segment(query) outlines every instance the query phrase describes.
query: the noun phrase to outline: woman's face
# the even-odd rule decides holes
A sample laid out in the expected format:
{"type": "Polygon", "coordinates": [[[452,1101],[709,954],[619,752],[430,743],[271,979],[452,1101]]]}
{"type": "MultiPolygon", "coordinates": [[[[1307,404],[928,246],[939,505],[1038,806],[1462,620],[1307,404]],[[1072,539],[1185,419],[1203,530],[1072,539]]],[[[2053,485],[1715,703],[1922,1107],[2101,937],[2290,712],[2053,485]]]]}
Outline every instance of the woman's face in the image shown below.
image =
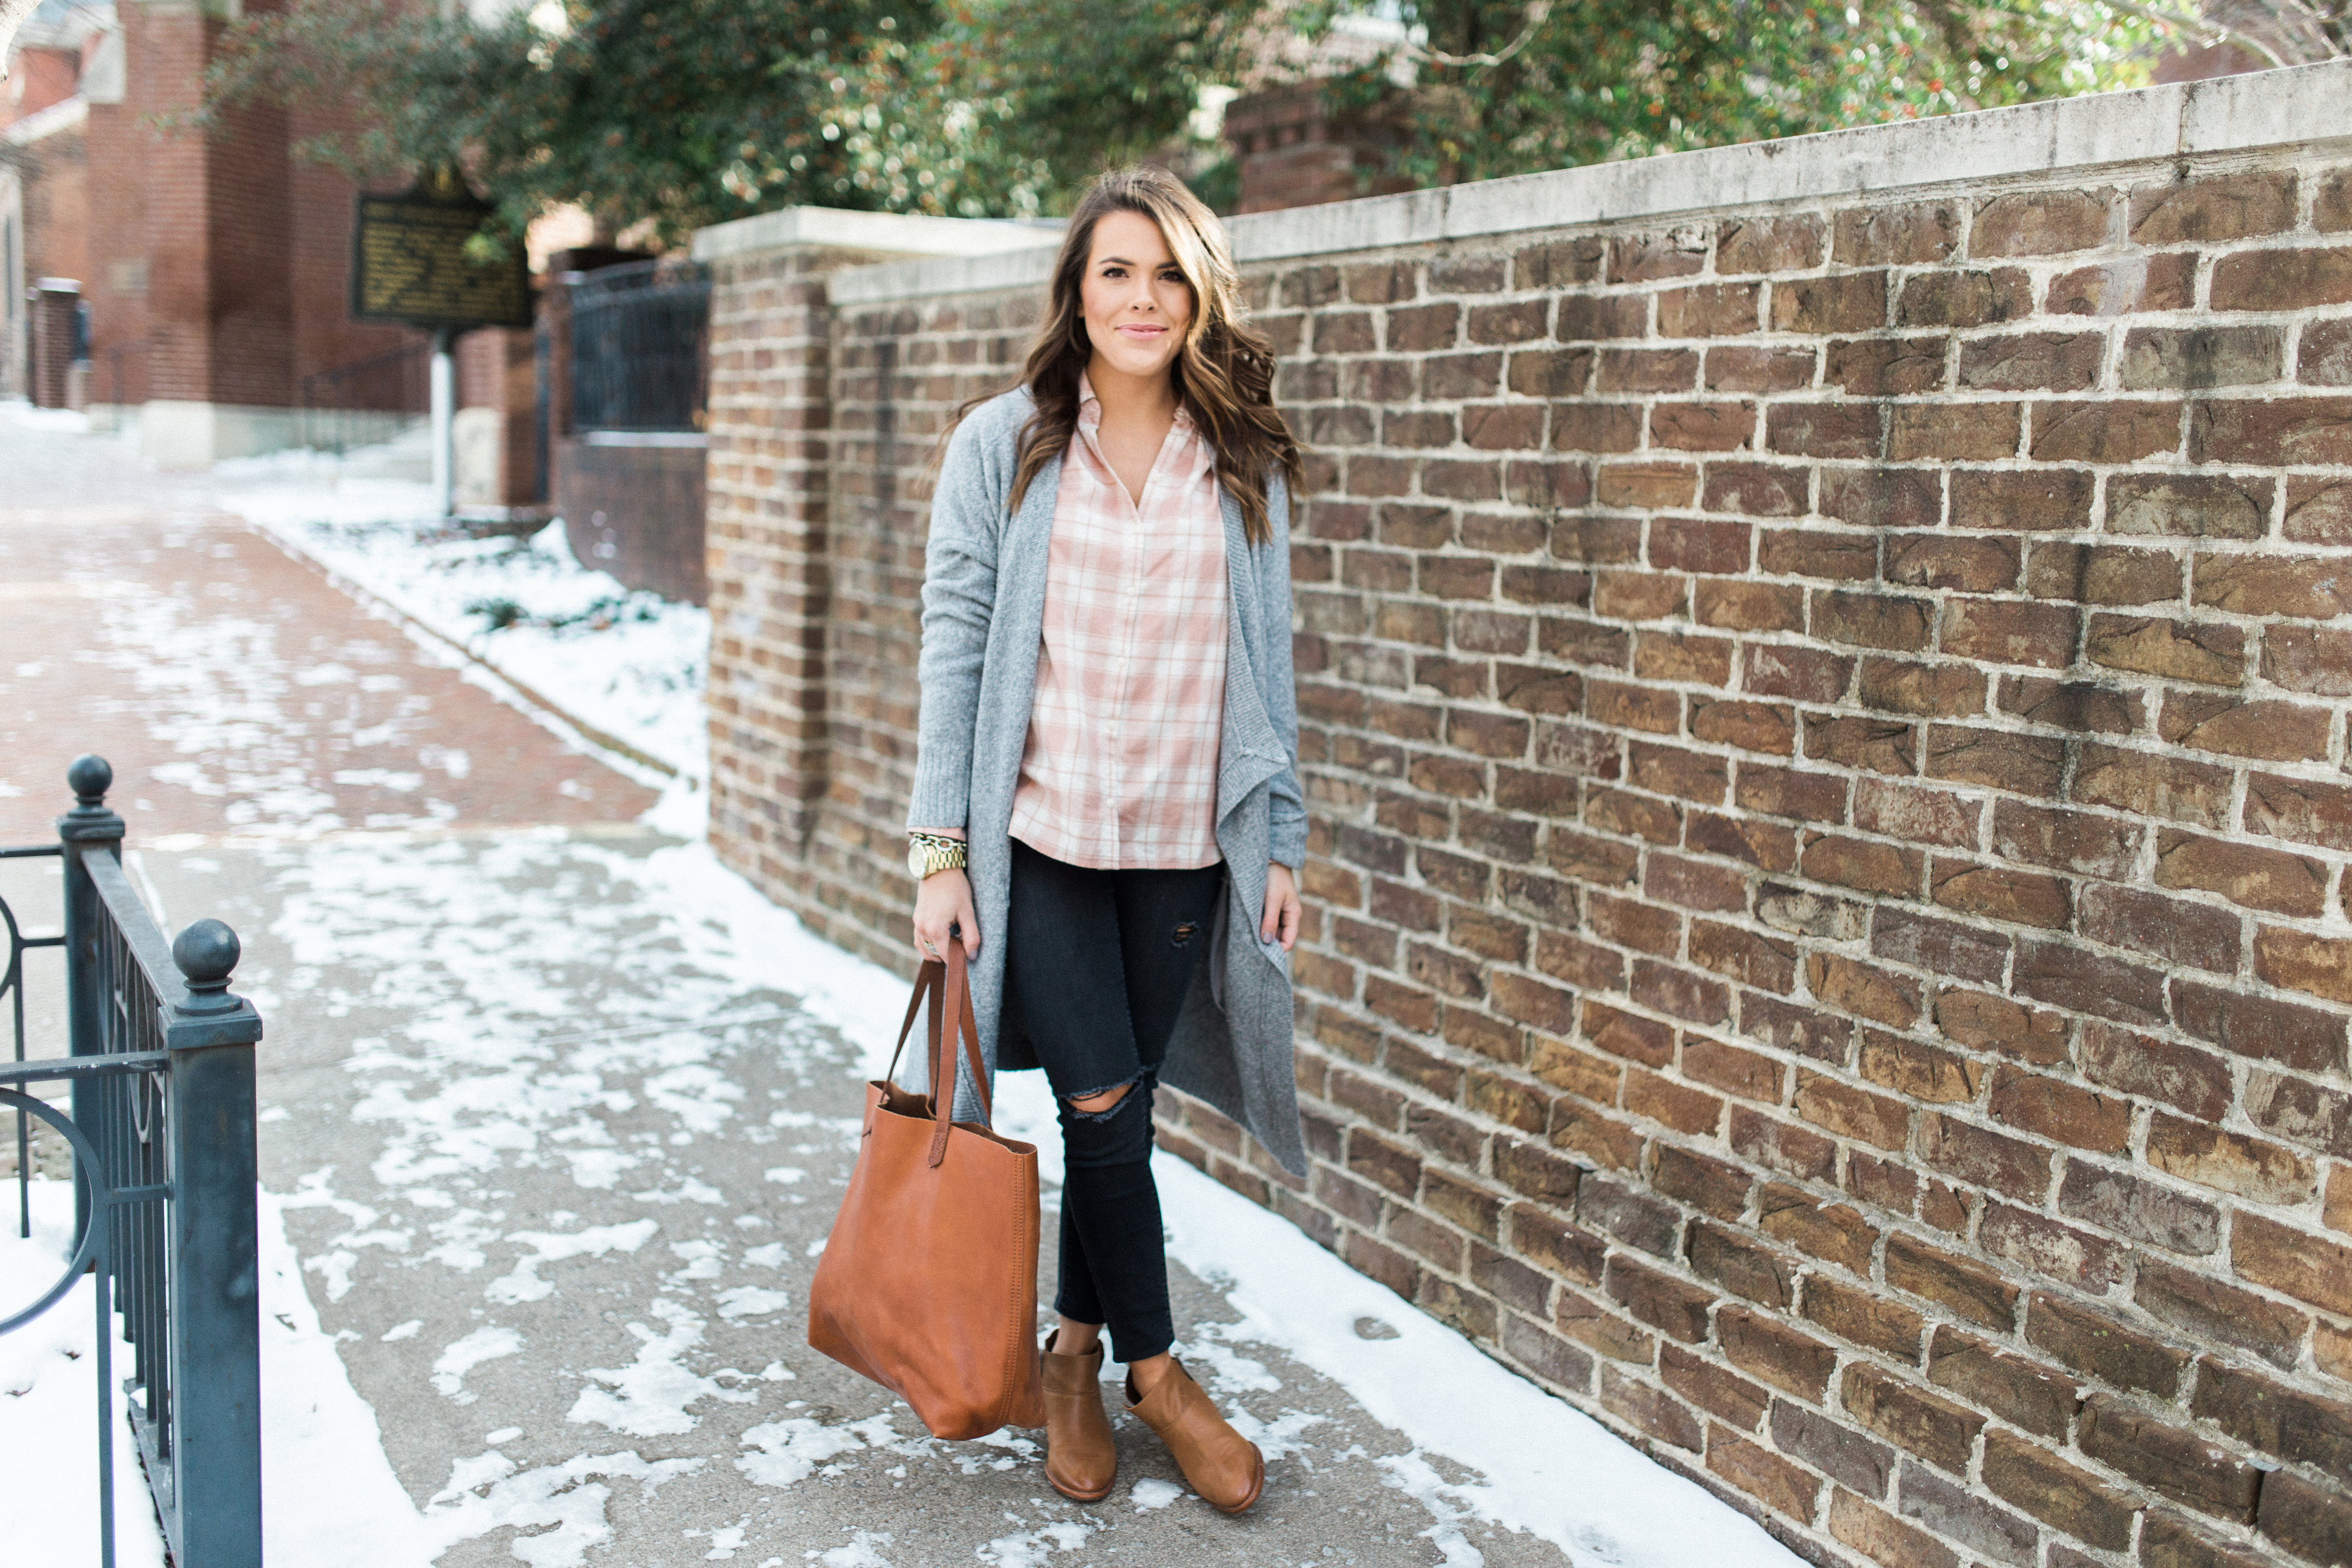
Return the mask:
{"type": "Polygon", "coordinates": [[[1096,365],[1137,377],[1164,376],[1180,350],[1194,308],[1192,296],[1155,221],[1144,214],[1120,209],[1103,215],[1095,225],[1081,290],[1082,315],[1096,365]]]}

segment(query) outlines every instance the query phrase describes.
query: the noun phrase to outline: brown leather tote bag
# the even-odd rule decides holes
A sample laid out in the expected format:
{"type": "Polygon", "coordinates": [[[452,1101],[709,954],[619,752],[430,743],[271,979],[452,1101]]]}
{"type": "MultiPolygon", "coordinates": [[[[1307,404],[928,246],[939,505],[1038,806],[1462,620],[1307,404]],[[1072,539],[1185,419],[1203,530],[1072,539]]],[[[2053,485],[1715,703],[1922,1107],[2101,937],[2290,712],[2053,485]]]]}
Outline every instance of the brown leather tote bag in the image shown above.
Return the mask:
{"type": "Polygon", "coordinates": [[[887,1078],[869,1082],[860,1152],[811,1290],[808,1341],[812,1347],[900,1396],[936,1438],[971,1440],[1004,1427],[1045,1426],[1034,1294],[1041,1221],[1035,1146],[997,1136],[987,1123],[952,1122],[956,1040],[963,1045],[985,1118],[993,1117],[961,942],[953,942],[946,960],[923,964],[887,1078]],[[911,1094],[892,1081],[915,1018],[928,998],[929,1095],[911,1094]]]}

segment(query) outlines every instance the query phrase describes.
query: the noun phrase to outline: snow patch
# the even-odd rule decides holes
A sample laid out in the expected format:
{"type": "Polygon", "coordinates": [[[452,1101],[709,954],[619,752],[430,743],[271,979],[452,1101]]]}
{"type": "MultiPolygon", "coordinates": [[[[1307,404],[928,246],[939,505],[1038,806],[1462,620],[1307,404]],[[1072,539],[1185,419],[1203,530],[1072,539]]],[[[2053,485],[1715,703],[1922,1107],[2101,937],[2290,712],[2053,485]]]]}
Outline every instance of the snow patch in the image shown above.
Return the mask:
{"type": "Polygon", "coordinates": [[[517,1531],[510,1554],[532,1568],[581,1568],[588,1551],[612,1542],[614,1532],[605,1514],[614,1479],[637,1479],[648,1494],[667,1480],[699,1470],[706,1462],[701,1457],[647,1462],[633,1450],[604,1456],[578,1456],[562,1463],[522,1471],[495,1449],[474,1458],[455,1461],[449,1483],[431,1500],[423,1515],[422,1529],[432,1561],[457,1543],[504,1527],[517,1531]]]}
{"type": "Polygon", "coordinates": [[[589,1369],[585,1375],[602,1385],[583,1388],[566,1417],[573,1423],[594,1422],[633,1436],[675,1435],[690,1431],[700,1420],[688,1407],[707,1398],[730,1403],[756,1403],[757,1392],[728,1390],[712,1378],[697,1375],[679,1364],[679,1356],[702,1342],[705,1320],[685,1307],[667,1300],[656,1300],[650,1310],[670,1326],[662,1333],[636,1322],[625,1326],[641,1343],[635,1361],[627,1367],[589,1369]]]}
{"type": "MultiPolygon", "coordinates": [[[[99,1561],[95,1357],[97,1326],[93,1280],[85,1274],[47,1313],[0,1339],[0,1535],[10,1561],[32,1564],[92,1564],[99,1561]]],[[[72,1182],[37,1179],[29,1183],[33,1236],[18,1238],[13,1178],[9,1179],[6,1222],[0,1229],[0,1312],[14,1313],[36,1300],[63,1276],[71,1253],[74,1206],[72,1182]]],[[[114,1519],[119,1568],[164,1568],[164,1549],[121,1396],[113,1400],[114,1519]]],[[[117,1335],[111,1351],[116,1377],[130,1374],[135,1353],[117,1335]]]]}
{"type": "Polygon", "coordinates": [[[912,1458],[932,1454],[934,1443],[928,1436],[908,1438],[897,1433],[889,1412],[830,1427],[810,1417],[794,1417],[753,1427],[741,1434],[741,1445],[760,1451],[737,1457],[735,1467],[757,1485],[788,1489],[814,1473],[839,1475],[844,1468],[832,1462],[841,1456],[867,1448],[912,1458]]]}
{"type": "Polygon", "coordinates": [[[1160,1479],[1150,1478],[1136,1482],[1130,1490],[1130,1498],[1137,1512],[1149,1511],[1168,1506],[1184,1495],[1183,1489],[1171,1482],[1160,1479]]]}
{"type": "Polygon", "coordinates": [[[829,1475],[841,1473],[828,1461],[866,1447],[859,1436],[846,1427],[828,1427],[810,1417],[797,1417],[751,1427],[741,1435],[741,1443],[760,1451],[737,1458],[735,1467],[756,1485],[785,1489],[793,1486],[824,1466],[829,1475]]]}
{"type": "Polygon", "coordinates": [[[1095,1531],[1095,1526],[1073,1521],[1046,1524],[1034,1531],[1002,1536],[979,1548],[976,1554],[982,1562],[997,1564],[1001,1568],[1035,1568],[1046,1556],[1077,1551],[1095,1531]]]}
{"type": "Polygon", "coordinates": [[[746,1526],[735,1525],[717,1528],[709,1531],[688,1531],[684,1533],[689,1538],[706,1535],[711,1543],[711,1549],[704,1554],[704,1561],[720,1561],[731,1559],[743,1544],[746,1533],[746,1526]]]}
{"type": "Polygon", "coordinates": [[[510,1328],[488,1325],[449,1344],[435,1362],[431,1382],[437,1392],[460,1403],[472,1403],[477,1396],[462,1387],[465,1375],[480,1363],[517,1354],[522,1343],[520,1333],[510,1328]]]}
{"type": "Polygon", "coordinates": [[[730,1321],[762,1316],[784,1310],[790,1303],[790,1297],[783,1291],[761,1287],[740,1286],[719,1291],[719,1316],[730,1321]]]}
{"type": "Polygon", "coordinates": [[[555,1286],[536,1274],[541,1264],[583,1256],[602,1257],[613,1250],[634,1253],[658,1230],[658,1221],[648,1218],[627,1223],[589,1228],[579,1232],[561,1235],[540,1232],[520,1232],[508,1236],[507,1240],[533,1248],[532,1253],[519,1260],[512,1272],[491,1282],[484,1293],[490,1301],[509,1304],[541,1300],[553,1292],[555,1286]]]}
{"type": "Polygon", "coordinates": [[[856,1530],[852,1542],[817,1553],[814,1560],[824,1568],[893,1568],[892,1564],[878,1552],[877,1547],[891,1543],[892,1538],[889,1533],[861,1530],[856,1530]]]}
{"type": "Polygon", "coordinates": [[[313,1207],[312,1200],[262,1193],[258,1196],[263,1457],[269,1500],[264,1514],[265,1560],[308,1568],[426,1568],[437,1552],[428,1545],[415,1509],[386,1458],[375,1412],[357,1393],[332,1340],[322,1331],[285,1223],[289,1207],[313,1207]]]}

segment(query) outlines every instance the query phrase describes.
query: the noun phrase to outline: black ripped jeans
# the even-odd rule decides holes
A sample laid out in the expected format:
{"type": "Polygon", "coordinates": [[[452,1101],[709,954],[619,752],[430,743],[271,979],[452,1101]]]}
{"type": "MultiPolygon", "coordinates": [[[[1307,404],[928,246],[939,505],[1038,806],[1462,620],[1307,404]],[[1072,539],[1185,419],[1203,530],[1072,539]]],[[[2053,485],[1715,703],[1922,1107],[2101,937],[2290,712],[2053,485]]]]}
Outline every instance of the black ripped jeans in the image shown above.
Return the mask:
{"type": "Polygon", "coordinates": [[[1160,1206],[1150,1166],[1153,1087],[1223,890],[1223,868],[1106,871],[1068,865],[1014,840],[1013,844],[1005,997],[1033,1043],[1056,1099],[1066,1153],[1055,1311],[1076,1322],[1108,1325],[1117,1360],[1131,1363],[1167,1352],[1173,1341],[1160,1206]],[[1125,1085],[1127,1093],[1107,1112],[1085,1113],[1069,1103],[1125,1085]]]}

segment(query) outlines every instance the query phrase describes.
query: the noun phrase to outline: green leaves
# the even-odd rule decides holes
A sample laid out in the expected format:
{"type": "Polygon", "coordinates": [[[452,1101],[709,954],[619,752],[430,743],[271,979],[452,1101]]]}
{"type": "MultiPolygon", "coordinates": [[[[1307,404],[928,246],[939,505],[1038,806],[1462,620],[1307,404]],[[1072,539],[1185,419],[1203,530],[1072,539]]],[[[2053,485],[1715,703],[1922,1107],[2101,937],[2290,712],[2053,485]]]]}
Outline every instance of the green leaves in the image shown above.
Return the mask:
{"type": "MultiPolygon", "coordinates": [[[[1355,113],[1402,112],[1406,132],[1390,165],[1419,185],[1485,178],[1616,158],[1790,135],[2127,85],[2142,81],[2160,26],[2091,0],[1909,0],[1850,6],[1776,0],[1574,0],[1542,9],[1514,0],[1403,0],[1402,20],[1425,32],[1425,44],[1402,46],[1334,86],[1337,106],[1355,113]],[[1526,34],[1527,43],[1496,66],[1446,66],[1431,56],[1496,55],[1526,34]],[[1399,56],[1414,61],[1415,88],[1401,93],[1389,79],[1399,56]]],[[[1322,26],[1341,11],[1372,8],[1323,0],[1322,26]]]]}
{"type": "Polygon", "coordinates": [[[793,204],[968,215],[1024,215],[1058,209],[1097,169],[1181,142],[1201,85],[1238,71],[1240,30],[1262,0],[1144,0],[1110,6],[1056,0],[551,0],[490,23],[357,0],[296,0],[284,11],[251,16],[232,28],[209,87],[207,115],[256,100],[331,110],[351,129],[310,139],[302,152],[365,179],[455,160],[494,201],[513,230],[560,203],[585,206],[616,233],[643,221],[667,244],[707,224],[793,204]]]}
{"type": "MultiPolygon", "coordinates": [[[[977,216],[1060,212],[1097,171],[1148,155],[1205,167],[1229,197],[1232,171],[1187,125],[1205,87],[1248,80],[1265,39],[1281,26],[1312,34],[1381,7],[1370,0],[1310,0],[1274,12],[1271,0],[543,0],[491,22],[370,0],[292,0],[284,10],[249,15],[229,30],[204,114],[257,100],[310,108],[339,130],[311,137],[301,152],[367,179],[456,161],[517,232],[551,205],[581,204],[616,235],[640,224],[667,244],[704,225],[793,204],[977,216]]],[[[2091,0],[1881,0],[1853,7],[1781,0],[1402,0],[1389,10],[1419,34],[1328,87],[1335,109],[1381,131],[1390,172],[1423,186],[2042,98],[2136,81],[2161,25],[2091,0]]]]}

